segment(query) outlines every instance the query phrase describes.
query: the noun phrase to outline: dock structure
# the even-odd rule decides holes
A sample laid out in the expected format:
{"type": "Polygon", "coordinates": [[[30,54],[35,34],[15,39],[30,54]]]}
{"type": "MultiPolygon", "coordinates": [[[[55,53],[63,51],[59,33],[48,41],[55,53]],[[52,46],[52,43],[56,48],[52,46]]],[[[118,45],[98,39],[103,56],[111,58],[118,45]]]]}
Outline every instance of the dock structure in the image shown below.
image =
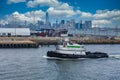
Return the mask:
{"type": "Polygon", "coordinates": [[[10,38],[8,37],[3,37],[1,38],[0,36],[0,48],[38,48],[39,46],[39,44],[35,42],[28,40],[30,39],[18,38],[20,39],[11,37],[10,38]]]}
{"type": "MultiPolygon", "coordinates": [[[[98,39],[92,38],[88,39],[80,38],[71,37],[70,40],[70,41],[75,42],[81,44],[120,44],[120,39],[98,39]]],[[[35,38],[31,38],[29,39],[35,42],[39,43],[39,45],[57,45],[58,41],[60,41],[61,38],[59,37],[33,37],[35,38]]]]}
{"type": "Polygon", "coordinates": [[[40,45],[57,45],[58,41],[60,41],[61,38],[59,37],[33,37],[29,38],[30,40],[36,42],[40,45]]]}
{"type": "Polygon", "coordinates": [[[34,42],[30,41],[0,41],[0,48],[38,48],[39,45],[34,42]]]}
{"type": "MultiPolygon", "coordinates": [[[[57,45],[58,41],[62,40],[61,39],[61,37],[0,37],[0,48],[38,48],[40,44],[41,45],[57,45]]],[[[75,42],[81,44],[120,44],[120,38],[118,39],[119,38],[115,39],[103,39],[99,38],[101,39],[87,38],[82,38],[72,37],[71,36],[70,41],[75,42]]]]}
{"type": "Polygon", "coordinates": [[[72,38],[71,41],[74,42],[78,43],[79,44],[120,44],[120,40],[116,40],[104,39],[90,39],[86,40],[76,39],[72,38]]]}

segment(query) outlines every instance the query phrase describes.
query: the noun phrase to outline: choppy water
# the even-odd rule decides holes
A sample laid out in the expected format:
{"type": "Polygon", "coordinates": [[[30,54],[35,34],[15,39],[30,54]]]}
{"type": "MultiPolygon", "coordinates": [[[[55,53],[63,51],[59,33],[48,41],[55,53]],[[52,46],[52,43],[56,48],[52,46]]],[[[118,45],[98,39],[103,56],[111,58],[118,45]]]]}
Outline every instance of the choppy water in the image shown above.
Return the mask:
{"type": "Polygon", "coordinates": [[[81,59],[71,60],[67,59],[61,60],[63,59],[57,60],[49,60],[43,57],[44,56],[45,56],[47,51],[50,50],[54,50],[55,48],[55,46],[46,46],[40,47],[37,49],[0,49],[0,80],[120,80],[120,45],[85,45],[86,49],[90,51],[99,51],[106,52],[110,55],[112,55],[112,57],[110,58],[92,59],[81,59]]]}

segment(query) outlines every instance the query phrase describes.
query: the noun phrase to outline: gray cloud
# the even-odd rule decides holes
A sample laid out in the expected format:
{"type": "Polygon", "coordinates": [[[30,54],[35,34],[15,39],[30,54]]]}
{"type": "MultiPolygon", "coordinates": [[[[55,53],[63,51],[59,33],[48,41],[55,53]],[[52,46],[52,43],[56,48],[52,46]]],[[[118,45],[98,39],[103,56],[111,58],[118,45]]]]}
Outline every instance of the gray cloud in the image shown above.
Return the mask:
{"type": "Polygon", "coordinates": [[[8,0],[7,3],[8,4],[15,3],[26,2],[26,0],[8,0]]]}

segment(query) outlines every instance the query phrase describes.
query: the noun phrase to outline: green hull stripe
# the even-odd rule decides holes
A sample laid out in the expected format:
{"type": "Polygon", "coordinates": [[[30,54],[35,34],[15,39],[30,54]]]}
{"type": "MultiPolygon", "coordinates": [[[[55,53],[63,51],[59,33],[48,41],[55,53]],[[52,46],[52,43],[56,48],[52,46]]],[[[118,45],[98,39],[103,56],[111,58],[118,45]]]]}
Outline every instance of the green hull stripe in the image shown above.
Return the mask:
{"type": "Polygon", "coordinates": [[[80,48],[80,46],[67,46],[67,48],[80,48]]]}

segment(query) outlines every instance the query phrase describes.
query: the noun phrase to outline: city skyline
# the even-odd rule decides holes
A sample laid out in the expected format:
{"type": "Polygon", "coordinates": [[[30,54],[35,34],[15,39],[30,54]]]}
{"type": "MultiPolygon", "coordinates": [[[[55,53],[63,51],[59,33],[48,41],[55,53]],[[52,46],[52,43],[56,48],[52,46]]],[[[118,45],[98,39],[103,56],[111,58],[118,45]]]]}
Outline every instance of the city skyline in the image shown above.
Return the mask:
{"type": "Polygon", "coordinates": [[[81,20],[85,21],[86,20],[91,20],[92,22],[92,26],[95,27],[113,27],[117,26],[120,27],[120,7],[119,5],[120,1],[118,0],[105,0],[107,1],[101,0],[102,1],[94,0],[74,0],[75,1],[71,0],[36,0],[1,0],[0,3],[0,12],[1,10],[0,17],[0,24],[4,25],[5,24],[11,23],[13,16],[16,15],[16,18],[18,22],[23,23],[26,21],[29,23],[37,22],[38,20],[40,21],[44,21],[45,23],[45,16],[47,11],[49,14],[49,18],[50,22],[56,22],[57,19],[60,23],[61,20],[69,20],[73,19],[78,22],[81,20]],[[34,17],[35,19],[37,21],[34,21],[34,17]]]}

